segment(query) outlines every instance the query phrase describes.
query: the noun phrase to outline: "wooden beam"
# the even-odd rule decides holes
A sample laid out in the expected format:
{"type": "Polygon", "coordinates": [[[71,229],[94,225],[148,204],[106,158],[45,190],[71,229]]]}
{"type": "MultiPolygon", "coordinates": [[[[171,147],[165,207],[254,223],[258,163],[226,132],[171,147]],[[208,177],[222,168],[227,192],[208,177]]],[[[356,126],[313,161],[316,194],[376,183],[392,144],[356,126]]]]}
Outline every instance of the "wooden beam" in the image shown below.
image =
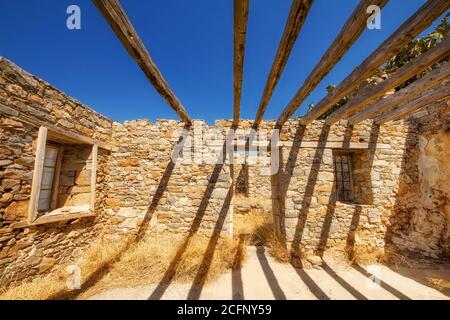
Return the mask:
{"type": "Polygon", "coordinates": [[[41,216],[31,223],[29,223],[26,221],[21,221],[10,224],[9,227],[12,229],[16,229],[27,228],[31,226],[37,226],[52,223],[77,219],[93,217],[97,214],[89,210],[88,211],[73,213],[66,213],[50,215],[45,215],[41,216]]]}
{"type": "Polygon", "coordinates": [[[447,81],[446,83],[439,85],[427,90],[419,95],[420,96],[414,98],[393,110],[390,110],[380,115],[374,119],[374,124],[383,124],[389,121],[394,121],[403,118],[419,109],[446,99],[450,98],[450,81],[447,81]]]}
{"type": "Polygon", "coordinates": [[[359,37],[366,28],[368,16],[367,9],[370,5],[376,5],[381,8],[384,7],[388,0],[362,0],[353,12],[331,45],[322,57],[320,61],[307,78],[294,97],[285,108],[278,119],[277,124],[282,126],[298,108],[307,97],[317,86],[321,81],[341,59],[348,50],[359,37]]]}
{"type": "Polygon", "coordinates": [[[381,45],[367,58],[345,79],[331,92],[325,97],[303,117],[299,120],[302,125],[309,124],[331,108],[346,95],[355,90],[360,83],[371,76],[376,69],[383,63],[394,56],[397,52],[411,41],[415,37],[423,31],[436,19],[450,7],[450,1],[434,0],[428,0],[422,7],[417,10],[415,14],[404,23],[381,45]]]}
{"type": "Polygon", "coordinates": [[[433,70],[401,90],[387,97],[368,105],[360,111],[349,117],[348,122],[349,125],[354,125],[362,121],[373,117],[405,102],[413,97],[446,79],[450,78],[450,61],[446,61],[440,67],[433,70]]]}
{"type": "Polygon", "coordinates": [[[245,48],[247,27],[249,4],[248,0],[234,0],[234,103],[233,126],[237,126],[240,118],[240,105],[242,89],[242,85],[243,71],[245,48]]]}
{"type": "Polygon", "coordinates": [[[96,215],[94,212],[88,211],[84,211],[86,212],[72,213],[61,214],[49,215],[44,215],[35,220],[34,222],[29,224],[29,226],[35,226],[52,223],[71,220],[92,217],[96,215]]]}
{"type": "Polygon", "coordinates": [[[397,70],[387,79],[378,84],[369,87],[364,89],[359,92],[344,105],[327,117],[325,123],[327,125],[331,125],[340,120],[346,118],[366,105],[375,101],[385,95],[385,93],[395,88],[414,76],[418,74],[450,54],[450,37],[447,37],[446,39],[433,48],[422,54],[418,57],[409,62],[397,70]]]}
{"type": "Polygon", "coordinates": [[[255,119],[254,127],[257,127],[261,122],[271,97],[284,69],[288,60],[290,54],[310,9],[313,0],[293,0],[291,6],[289,14],[282,37],[279,44],[277,52],[268,77],[255,119]]]}
{"type": "Polygon", "coordinates": [[[42,176],[45,157],[46,144],[47,138],[47,127],[40,127],[39,129],[36,148],[35,160],[33,174],[31,192],[29,205],[28,210],[28,223],[32,223],[36,219],[38,212],[38,208],[39,198],[42,180],[42,176]]]}
{"type": "Polygon", "coordinates": [[[117,0],[93,0],[94,3],[109,24],[112,29],[124,46],[132,58],[135,60],[149,80],[158,92],[187,125],[191,125],[191,120],[187,112],[166,81],[158,68],[151,58],[149,53],[145,47],[127,16],[120,4],[117,0]]]}
{"type": "Polygon", "coordinates": [[[92,149],[91,162],[91,177],[90,186],[91,190],[90,199],[90,207],[92,212],[95,212],[96,191],[97,173],[97,167],[98,149],[98,145],[93,145],[92,149]]]}

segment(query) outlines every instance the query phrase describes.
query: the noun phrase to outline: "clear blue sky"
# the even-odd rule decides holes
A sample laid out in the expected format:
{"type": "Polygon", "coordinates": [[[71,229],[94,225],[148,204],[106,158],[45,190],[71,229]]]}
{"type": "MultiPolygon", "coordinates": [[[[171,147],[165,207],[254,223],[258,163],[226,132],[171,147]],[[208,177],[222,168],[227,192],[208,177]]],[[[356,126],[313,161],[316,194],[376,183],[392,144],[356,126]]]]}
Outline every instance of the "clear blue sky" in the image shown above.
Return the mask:
{"type": "MultiPolygon", "coordinates": [[[[137,65],[127,53],[90,0],[45,0],[37,1],[0,0],[0,54],[99,112],[117,121],[132,119],[179,119],[175,113],[158,94],[147,80],[137,65]],[[80,5],[82,16],[82,30],[69,31],[66,27],[66,7],[71,4],[80,5]]],[[[120,0],[123,6],[152,57],[193,119],[204,119],[212,123],[215,119],[232,118],[233,87],[233,0],[154,0],[142,1],[120,0]]],[[[265,115],[265,119],[275,119],[290,100],[331,43],[357,4],[359,0],[315,0],[265,115]]],[[[250,0],[250,7],[245,60],[241,112],[241,119],[253,119],[282,33],[290,5],[291,0],[250,0]]],[[[303,114],[310,103],[319,101],[325,94],[327,85],[339,83],[401,24],[423,4],[426,0],[390,0],[382,12],[382,30],[366,30],[357,42],[334,69],[308,98],[296,114],[303,114]]]]}

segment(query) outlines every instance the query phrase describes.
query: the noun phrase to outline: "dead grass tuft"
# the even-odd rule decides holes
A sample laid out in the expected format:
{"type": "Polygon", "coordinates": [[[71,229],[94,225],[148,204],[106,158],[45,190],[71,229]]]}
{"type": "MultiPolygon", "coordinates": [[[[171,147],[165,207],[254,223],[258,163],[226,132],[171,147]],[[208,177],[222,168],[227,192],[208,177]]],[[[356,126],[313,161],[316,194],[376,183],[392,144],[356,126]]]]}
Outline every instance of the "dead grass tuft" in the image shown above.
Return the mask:
{"type": "Polygon", "coordinates": [[[70,273],[65,269],[70,265],[74,265],[80,267],[81,277],[81,284],[85,283],[92,275],[102,270],[117,257],[126,245],[130,238],[125,238],[120,241],[107,241],[104,237],[100,237],[99,239],[87,248],[80,258],[75,261],[69,262],[63,265],[56,266],[50,274],[35,277],[32,281],[24,282],[19,285],[4,289],[0,293],[0,300],[46,300],[55,297],[63,296],[70,293],[66,283],[70,273]]]}
{"type": "Polygon", "coordinates": [[[207,249],[210,238],[198,233],[190,238],[185,247],[186,240],[183,236],[171,234],[160,234],[150,236],[137,243],[132,245],[110,269],[108,273],[94,286],[82,294],[79,298],[86,298],[105,289],[143,285],[146,284],[159,283],[167,272],[172,273],[171,282],[191,282],[199,273],[204,275],[206,282],[216,279],[220,274],[233,267],[234,263],[241,263],[246,255],[239,254],[241,261],[236,261],[236,257],[240,244],[236,241],[224,236],[220,237],[214,249],[207,253],[207,249]],[[174,262],[179,248],[184,248],[179,260],[174,262]]]}
{"type": "Polygon", "coordinates": [[[191,237],[179,261],[173,263],[176,253],[185,240],[182,236],[170,234],[158,234],[147,237],[136,243],[130,244],[130,238],[125,238],[120,241],[114,242],[101,238],[87,249],[75,265],[79,266],[81,273],[81,287],[89,283],[87,290],[71,295],[66,285],[68,274],[66,270],[67,265],[56,267],[51,274],[36,278],[32,281],[12,287],[0,294],[0,299],[9,300],[40,300],[65,297],[86,298],[105,289],[157,283],[163,278],[170,265],[175,265],[172,281],[177,282],[185,282],[192,281],[199,271],[205,275],[206,281],[210,281],[237,263],[241,264],[246,254],[239,253],[240,260],[235,261],[240,244],[236,241],[226,237],[220,237],[213,251],[206,255],[208,260],[202,264],[210,238],[199,234],[191,237]],[[204,270],[199,270],[201,266],[204,270]]]}
{"type": "Polygon", "coordinates": [[[247,244],[258,246],[267,246],[267,251],[277,262],[287,263],[290,259],[290,255],[286,247],[277,236],[274,229],[271,215],[262,213],[253,210],[250,214],[242,215],[235,215],[233,223],[235,235],[238,237],[243,236],[247,239],[247,244]]]}
{"type": "Polygon", "coordinates": [[[450,289],[450,281],[448,281],[444,279],[433,277],[427,277],[426,279],[429,286],[437,290],[442,292],[447,291],[450,289]]]}
{"type": "Polygon", "coordinates": [[[30,282],[25,282],[20,285],[16,286],[6,289],[1,289],[0,296],[0,300],[42,300],[46,299],[56,293],[61,291],[65,289],[65,281],[66,277],[63,272],[63,270],[58,268],[58,271],[56,271],[50,275],[36,277],[30,282]]]}
{"type": "Polygon", "coordinates": [[[346,253],[347,258],[350,264],[365,265],[379,263],[392,266],[398,268],[403,266],[412,267],[412,266],[407,257],[393,250],[388,248],[366,247],[357,247],[346,253]]]}

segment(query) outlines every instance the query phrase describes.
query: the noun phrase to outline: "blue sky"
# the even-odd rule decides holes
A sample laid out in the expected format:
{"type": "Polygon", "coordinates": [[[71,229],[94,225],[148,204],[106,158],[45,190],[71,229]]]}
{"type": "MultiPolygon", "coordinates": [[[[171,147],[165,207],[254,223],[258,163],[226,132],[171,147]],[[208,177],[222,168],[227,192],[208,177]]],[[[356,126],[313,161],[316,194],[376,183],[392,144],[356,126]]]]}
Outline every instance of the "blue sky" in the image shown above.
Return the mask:
{"type": "MultiPolygon", "coordinates": [[[[112,32],[109,26],[91,2],[87,0],[79,1],[52,0],[32,1],[0,0],[0,54],[11,60],[21,67],[47,81],[64,92],[112,119],[119,121],[130,119],[179,119],[175,113],[158,94],[112,32]],[[81,7],[82,30],[67,30],[66,25],[66,9],[71,3],[81,7]]],[[[233,0],[156,0],[140,1],[122,0],[121,3],[155,62],[192,118],[212,122],[216,119],[232,118],[233,106],[233,0]]],[[[306,78],[333,40],[357,4],[359,0],[315,0],[265,115],[265,119],[276,119],[306,78]]],[[[254,119],[262,93],[287,17],[291,0],[250,0],[250,6],[241,108],[241,119],[254,119]]],[[[297,111],[296,115],[304,114],[309,104],[318,102],[326,93],[325,86],[340,82],[399,26],[423,4],[426,0],[390,0],[382,12],[382,30],[366,30],[335,68],[312,93],[297,111]]]]}

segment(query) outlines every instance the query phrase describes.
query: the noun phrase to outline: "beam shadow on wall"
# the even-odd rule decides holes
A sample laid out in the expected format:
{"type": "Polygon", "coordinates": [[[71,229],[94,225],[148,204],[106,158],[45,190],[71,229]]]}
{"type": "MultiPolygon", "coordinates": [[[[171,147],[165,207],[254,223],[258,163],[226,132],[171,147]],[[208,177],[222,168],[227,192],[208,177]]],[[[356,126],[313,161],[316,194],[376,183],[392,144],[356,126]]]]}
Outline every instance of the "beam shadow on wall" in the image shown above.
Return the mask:
{"type": "MultiPolygon", "coordinates": [[[[367,300],[367,298],[341,277],[324,261],[323,256],[330,235],[330,231],[337,199],[336,190],[336,184],[334,180],[332,190],[327,207],[326,214],[322,228],[318,246],[316,252],[322,259],[322,268],[339,284],[358,300],[367,300]]],[[[345,251],[351,260],[354,256],[354,246],[356,231],[358,226],[362,208],[360,205],[356,205],[351,220],[347,237],[345,251]]],[[[346,129],[344,136],[343,147],[349,147],[353,130],[353,126],[349,125],[346,129]]],[[[372,126],[369,139],[369,144],[372,143],[376,144],[379,133],[379,126],[372,126]]],[[[372,166],[375,148],[369,149],[368,158],[368,165],[371,169],[372,166]]]]}
{"type": "MultiPolygon", "coordinates": [[[[359,224],[360,217],[362,210],[362,206],[356,206],[353,214],[349,231],[346,242],[346,247],[345,249],[348,256],[351,260],[355,259],[357,254],[355,248],[355,243],[356,231],[359,224]]],[[[410,298],[404,294],[393,287],[382,281],[372,274],[367,271],[362,267],[357,264],[352,265],[352,267],[359,272],[368,278],[373,281],[379,281],[381,287],[400,299],[405,300],[409,300],[410,298]]],[[[380,125],[372,125],[369,139],[369,143],[374,146],[377,144],[380,130],[380,125]]],[[[375,155],[376,148],[374,147],[368,149],[368,166],[372,168],[375,155]]],[[[353,293],[349,291],[351,293],[355,296],[356,292],[353,293]]],[[[328,270],[324,268],[326,271],[328,270]]]]}
{"type": "MultiPolygon", "coordinates": [[[[413,217],[414,210],[417,210],[417,202],[410,199],[418,200],[421,199],[421,191],[419,187],[419,171],[418,164],[419,160],[418,131],[417,124],[410,122],[408,126],[405,142],[405,151],[402,158],[400,172],[400,179],[398,187],[399,192],[396,197],[395,203],[393,207],[393,212],[390,218],[385,238],[385,243],[392,243],[396,236],[402,237],[410,231],[403,229],[405,225],[411,225],[410,222],[413,217]],[[411,189],[411,185],[418,186],[411,189]]],[[[426,286],[430,286],[428,274],[424,273],[416,273],[404,268],[396,268],[395,272],[412,279],[426,286]]],[[[450,128],[450,113],[446,112],[443,118],[448,124],[448,128],[450,128]]],[[[448,297],[450,297],[450,288],[440,291],[448,297]]],[[[390,247],[388,249],[395,252],[396,248],[390,247]]],[[[428,130],[424,126],[419,129],[428,130]]],[[[450,130],[447,130],[447,134],[450,134],[450,130]]],[[[436,121],[435,125],[440,124],[436,121]]]]}
{"type": "MultiPolygon", "coordinates": [[[[299,124],[296,131],[293,142],[284,170],[280,169],[274,178],[277,195],[277,210],[280,216],[281,230],[285,230],[284,219],[285,221],[285,211],[284,204],[287,191],[298,156],[298,155],[305,131],[305,126],[299,124]]],[[[320,165],[321,160],[323,153],[323,148],[317,148],[310,174],[307,187],[303,201],[302,208],[298,216],[298,220],[291,248],[291,256],[297,256],[302,235],[306,220],[306,216],[311,200],[312,194],[320,165]]],[[[325,293],[306,272],[302,269],[301,260],[295,261],[291,258],[291,263],[294,269],[301,279],[314,295],[319,299],[330,299],[325,293]]],[[[324,143],[327,139],[330,127],[324,126],[320,135],[319,145],[324,143]]],[[[279,155],[282,156],[282,151],[279,155]]],[[[280,167],[282,162],[280,160],[280,167]]]]}
{"type": "MultiPolygon", "coordinates": [[[[199,229],[213,192],[225,163],[227,152],[226,142],[228,137],[222,148],[222,153],[213,169],[213,171],[208,182],[208,184],[186,238],[178,249],[162,279],[147,300],[156,300],[161,299],[167,289],[172,282],[176,273],[176,269],[181,259],[189,244],[192,237],[196,234],[199,229]]],[[[232,187],[230,192],[228,189],[227,197],[225,201],[231,203],[232,191],[232,187]]],[[[196,280],[198,284],[204,283],[203,276],[197,276],[196,280]]],[[[218,224],[220,220],[226,218],[226,213],[224,217],[219,217],[218,224]]],[[[197,294],[192,293],[193,298],[197,296],[197,294]]],[[[210,241],[211,247],[214,243],[210,241]]],[[[221,211],[223,211],[225,207],[222,207],[221,211]]],[[[208,262],[204,262],[203,266],[208,262]]],[[[212,240],[216,242],[218,240],[212,240]]],[[[215,249],[215,243],[213,249],[215,249]]],[[[202,291],[197,288],[198,291],[202,291]]]]}
{"type": "MultiPolygon", "coordinates": [[[[322,227],[318,245],[315,253],[322,258],[327,246],[328,240],[330,236],[331,225],[334,217],[337,198],[336,186],[336,182],[333,180],[331,191],[326,210],[326,215],[322,227]]],[[[350,144],[351,138],[353,131],[353,126],[348,125],[344,134],[343,148],[348,148],[350,144]]],[[[316,165],[318,166],[317,171],[318,173],[322,159],[324,151],[320,152],[317,150],[314,158],[317,162],[316,165]]],[[[313,178],[314,179],[311,183],[310,190],[311,194],[308,194],[309,200],[311,197],[314,192],[314,188],[316,183],[317,175],[316,171],[314,169],[313,178]]],[[[323,138],[325,144],[329,133],[326,133],[323,138]]],[[[310,200],[309,201],[306,210],[309,210],[310,200]]],[[[303,205],[302,210],[306,216],[306,211],[303,211],[303,205]]],[[[333,170],[334,175],[334,168],[328,168],[333,170]]],[[[311,168],[310,176],[313,171],[311,168]]],[[[300,232],[303,233],[303,228],[300,232]]],[[[315,164],[313,161],[313,167],[315,164]]]]}
{"type": "MultiPolygon", "coordinates": [[[[300,246],[305,226],[315,187],[323,156],[325,150],[324,147],[328,138],[330,127],[323,125],[318,142],[318,146],[315,152],[307,181],[300,211],[297,217],[298,218],[293,237],[291,248],[291,256],[297,257],[300,251],[300,246]]],[[[295,161],[292,163],[287,162],[288,170],[293,170],[297,156],[291,158],[295,161]]],[[[292,171],[288,171],[288,174],[292,175],[292,171]]],[[[296,152],[298,155],[298,150],[296,152]]]]}
{"type": "Polygon", "coordinates": [[[69,291],[71,292],[64,291],[57,293],[49,298],[49,300],[55,300],[76,299],[80,294],[93,286],[105,276],[109,271],[111,267],[115,262],[119,261],[123,254],[129,249],[131,245],[140,241],[144,236],[149,224],[151,221],[154,213],[166,189],[175,166],[173,159],[177,159],[178,155],[186,140],[185,136],[181,135],[176,145],[172,151],[172,156],[158,185],[158,186],[141,224],[134,238],[127,241],[123,249],[103,264],[86,279],[82,284],[80,289],[76,291],[69,291]]]}

